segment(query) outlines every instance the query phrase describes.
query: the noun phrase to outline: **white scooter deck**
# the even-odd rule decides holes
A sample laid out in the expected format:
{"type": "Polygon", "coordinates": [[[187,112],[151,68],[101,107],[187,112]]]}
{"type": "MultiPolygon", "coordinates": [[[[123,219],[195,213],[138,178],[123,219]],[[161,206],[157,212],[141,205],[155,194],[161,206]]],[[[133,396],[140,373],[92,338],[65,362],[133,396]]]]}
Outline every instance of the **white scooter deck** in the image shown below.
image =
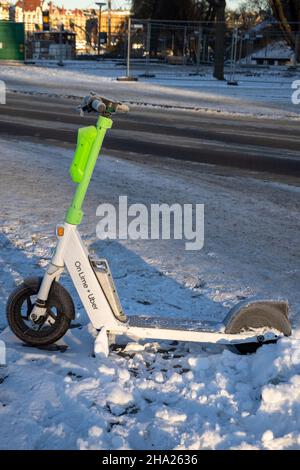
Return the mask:
{"type": "Polygon", "coordinates": [[[222,323],[191,321],[153,317],[133,316],[128,316],[128,322],[108,329],[108,334],[116,336],[123,335],[135,340],[149,338],[147,339],[167,340],[191,342],[223,344],[254,343],[275,340],[282,334],[277,331],[266,328],[234,335],[225,333],[225,325],[222,323]]]}

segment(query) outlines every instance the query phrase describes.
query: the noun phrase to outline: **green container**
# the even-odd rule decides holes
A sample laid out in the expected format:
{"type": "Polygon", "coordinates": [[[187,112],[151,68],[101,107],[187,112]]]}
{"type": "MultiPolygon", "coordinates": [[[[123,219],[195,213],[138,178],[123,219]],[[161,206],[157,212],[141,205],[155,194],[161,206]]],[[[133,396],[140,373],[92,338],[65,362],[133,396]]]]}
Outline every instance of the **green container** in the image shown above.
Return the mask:
{"type": "Polygon", "coordinates": [[[24,23],[17,23],[6,21],[0,21],[0,60],[24,60],[24,44],[25,40],[24,29],[24,23]]]}
{"type": "Polygon", "coordinates": [[[77,145],[74,156],[73,161],[70,168],[70,174],[73,182],[78,183],[82,181],[90,153],[93,144],[97,135],[97,130],[95,126],[87,126],[89,127],[80,128],[78,131],[77,145]]]}

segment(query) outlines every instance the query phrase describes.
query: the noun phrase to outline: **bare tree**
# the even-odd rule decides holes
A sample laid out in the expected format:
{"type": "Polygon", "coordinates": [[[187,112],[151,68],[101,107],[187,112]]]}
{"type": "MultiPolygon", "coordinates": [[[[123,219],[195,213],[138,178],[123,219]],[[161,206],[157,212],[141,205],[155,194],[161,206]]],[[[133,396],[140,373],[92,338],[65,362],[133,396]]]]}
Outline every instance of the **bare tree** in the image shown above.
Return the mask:
{"type": "Polygon", "coordinates": [[[270,12],[270,7],[269,0],[244,0],[239,4],[238,9],[240,12],[245,11],[256,13],[265,12],[270,12]]]}
{"type": "Polygon", "coordinates": [[[278,20],[280,27],[284,34],[286,40],[288,44],[292,47],[294,51],[297,51],[297,58],[300,62],[300,44],[296,44],[300,42],[300,0],[269,0],[269,2],[275,17],[278,20]]]}
{"type": "Polygon", "coordinates": [[[202,20],[209,25],[215,20],[215,49],[214,77],[220,80],[224,80],[224,65],[225,43],[226,21],[225,12],[226,4],[226,0],[133,0],[132,5],[132,11],[134,16],[138,18],[151,19],[176,20],[189,21],[202,20]]]}
{"type": "Polygon", "coordinates": [[[210,4],[211,8],[211,13],[210,11],[211,18],[215,18],[215,47],[214,66],[214,70],[213,75],[216,79],[220,80],[224,80],[224,65],[225,45],[225,41],[226,23],[225,18],[226,0],[208,0],[210,4]]]}
{"type": "MultiPolygon", "coordinates": [[[[182,21],[183,24],[192,21],[203,20],[208,6],[207,0],[133,0],[132,5],[132,13],[135,18],[161,20],[175,20],[182,21]]],[[[173,30],[169,25],[157,25],[152,29],[150,49],[151,49],[151,54],[156,55],[158,51],[159,43],[159,36],[167,32],[173,36],[173,45],[174,53],[178,54],[182,53],[183,47],[183,34],[181,30],[175,26],[173,30]]]]}
{"type": "Polygon", "coordinates": [[[201,19],[202,13],[206,8],[207,6],[206,0],[196,1],[198,0],[132,0],[132,10],[133,14],[136,18],[149,19],[176,20],[189,21],[201,19]]]}

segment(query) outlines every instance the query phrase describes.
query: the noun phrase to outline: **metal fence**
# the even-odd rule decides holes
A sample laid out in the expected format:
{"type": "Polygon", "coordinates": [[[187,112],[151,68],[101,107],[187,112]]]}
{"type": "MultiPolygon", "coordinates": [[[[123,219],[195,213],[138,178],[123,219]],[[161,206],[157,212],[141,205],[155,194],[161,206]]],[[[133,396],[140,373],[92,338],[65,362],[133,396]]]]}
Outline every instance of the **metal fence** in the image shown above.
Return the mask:
{"type": "MultiPolygon", "coordinates": [[[[215,23],[147,20],[129,18],[127,23],[120,26],[120,32],[116,39],[116,44],[109,50],[106,46],[101,48],[102,57],[118,62],[113,65],[119,67],[121,76],[125,68],[127,76],[163,79],[171,79],[175,80],[188,77],[201,77],[212,76],[215,57],[215,46],[216,28],[215,23]]],[[[243,73],[249,73],[253,69],[259,69],[277,67],[283,70],[297,65],[297,60],[300,56],[300,32],[296,36],[296,42],[293,49],[287,42],[285,35],[275,21],[266,21],[248,29],[236,24],[226,24],[224,44],[225,56],[225,77],[234,83],[236,74],[243,73]]],[[[58,31],[49,33],[32,31],[27,33],[25,56],[27,60],[64,60],[75,59],[75,35],[66,31],[61,37],[58,31]],[[54,36],[48,39],[47,34],[54,36]]],[[[295,23],[295,30],[300,30],[299,25],[295,23]]]]}
{"type": "MultiPolygon", "coordinates": [[[[184,77],[202,75],[212,72],[215,56],[215,38],[216,32],[215,25],[201,22],[178,22],[130,19],[122,40],[124,44],[124,57],[127,67],[127,75],[139,77],[151,77],[177,79],[184,77]]],[[[276,24],[262,24],[247,30],[235,25],[226,25],[225,42],[225,73],[233,80],[235,74],[251,68],[288,67],[292,65],[296,66],[300,51],[300,33],[297,34],[296,46],[294,51],[287,42],[284,34],[276,24]]]]}
{"type": "Polygon", "coordinates": [[[76,34],[66,31],[37,31],[35,32],[28,32],[26,35],[25,49],[26,51],[25,60],[31,60],[35,61],[46,60],[50,60],[62,62],[64,60],[73,60],[76,58],[75,39],[76,34]]]}

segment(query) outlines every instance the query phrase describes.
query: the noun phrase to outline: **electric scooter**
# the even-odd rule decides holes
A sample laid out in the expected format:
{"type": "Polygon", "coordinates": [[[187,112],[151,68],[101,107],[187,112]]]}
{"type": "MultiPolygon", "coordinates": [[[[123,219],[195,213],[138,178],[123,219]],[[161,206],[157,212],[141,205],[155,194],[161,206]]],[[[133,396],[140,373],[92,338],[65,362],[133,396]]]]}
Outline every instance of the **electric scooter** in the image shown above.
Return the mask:
{"type": "Polygon", "coordinates": [[[26,279],[11,294],[7,303],[7,317],[10,328],[19,339],[32,346],[45,346],[55,342],[65,335],[75,317],[75,310],[72,298],[59,281],[61,275],[66,267],[93,327],[100,331],[95,343],[95,351],[108,355],[110,345],[120,337],[137,340],[144,339],[178,341],[227,345],[234,345],[241,354],[254,352],[263,344],[277,341],[282,335],[291,336],[291,327],[288,315],[288,302],[283,300],[266,300],[262,299],[244,300],[231,309],[222,323],[187,321],[138,316],[128,316],[123,312],[111,272],[107,260],[90,256],[77,229],[82,220],[83,214],[82,207],[106,132],[112,127],[112,115],[117,112],[129,112],[127,105],[91,94],[85,98],[80,108],[81,114],[93,112],[98,114],[97,125],[79,129],[76,149],[70,171],[73,182],[77,184],[76,191],[63,223],[55,228],[58,241],[54,255],[43,277],[33,277],[26,279]]]}

